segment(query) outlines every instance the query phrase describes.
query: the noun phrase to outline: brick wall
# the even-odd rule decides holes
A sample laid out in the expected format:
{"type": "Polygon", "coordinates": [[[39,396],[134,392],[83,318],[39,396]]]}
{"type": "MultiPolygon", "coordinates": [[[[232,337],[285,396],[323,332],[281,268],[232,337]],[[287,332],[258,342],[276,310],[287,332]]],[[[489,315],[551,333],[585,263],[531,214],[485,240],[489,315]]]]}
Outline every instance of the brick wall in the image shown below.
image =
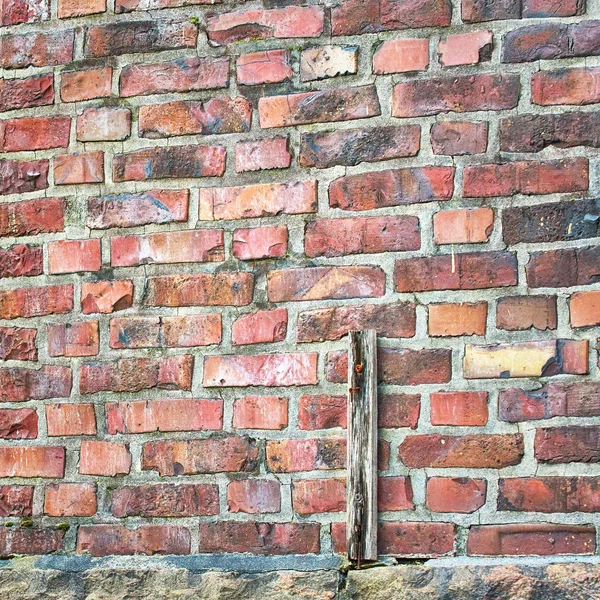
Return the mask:
{"type": "Polygon", "coordinates": [[[380,341],[380,554],[396,556],[563,554],[595,554],[600,494],[600,394],[596,348],[600,322],[600,248],[597,243],[600,127],[600,11],[592,0],[407,0],[271,0],[243,2],[196,0],[2,0],[0,40],[0,361],[0,553],[208,553],[303,554],[344,552],[346,333],[350,328],[376,327],[380,341]]]}

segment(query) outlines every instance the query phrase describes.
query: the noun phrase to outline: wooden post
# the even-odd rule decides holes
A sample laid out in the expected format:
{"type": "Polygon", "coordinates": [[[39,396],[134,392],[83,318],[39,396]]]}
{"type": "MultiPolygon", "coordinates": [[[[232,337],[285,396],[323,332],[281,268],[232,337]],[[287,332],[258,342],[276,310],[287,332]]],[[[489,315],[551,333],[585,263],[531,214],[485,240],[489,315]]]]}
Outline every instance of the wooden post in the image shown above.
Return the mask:
{"type": "Polygon", "coordinates": [[[362,562],[377,560],[377,376],[377,359],[376,332],[373,330],[349,331],[348,376],[349,389],[348,394],[347,469],[347,551],[349,559],[356,562],[359,569],[362,562]]]}

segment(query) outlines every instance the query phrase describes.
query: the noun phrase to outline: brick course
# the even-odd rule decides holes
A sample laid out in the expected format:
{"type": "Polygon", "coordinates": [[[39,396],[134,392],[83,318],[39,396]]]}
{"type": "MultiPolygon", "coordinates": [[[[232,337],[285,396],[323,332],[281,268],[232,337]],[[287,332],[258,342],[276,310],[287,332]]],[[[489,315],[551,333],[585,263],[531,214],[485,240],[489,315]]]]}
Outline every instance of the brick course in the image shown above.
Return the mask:
{"type": "Polygon", "coordinates": [[[152,554],[241,553],[276,555],[344,552],[345,545],[347,331],[373,327],[379,336],[379,545],[381,554],[402,557],[595,554],[600,465],[600,393],[598,356],[600,333],[599,165],[600,129],[600,13],[590,0],[340,0],[237,2],[229,0],[5,0],[0,8],[0,378],[0,556],[24,553],[152,554]],[[31,520],[33,527],[1,527],[21,519],[31,520]]]}

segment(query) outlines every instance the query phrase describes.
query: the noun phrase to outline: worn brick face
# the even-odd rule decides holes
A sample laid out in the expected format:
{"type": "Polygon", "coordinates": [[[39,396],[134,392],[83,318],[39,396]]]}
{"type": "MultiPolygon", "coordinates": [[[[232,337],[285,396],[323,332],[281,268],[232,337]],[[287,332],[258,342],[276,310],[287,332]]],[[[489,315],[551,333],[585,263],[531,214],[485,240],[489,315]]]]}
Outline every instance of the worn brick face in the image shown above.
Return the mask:
{"type": "MultiPolygon", "coordinates": [[[[68,0],[0,0],[0,518],[20,526],[0,527],[0,558],[22,554],[109,555],[206,554],[239,555],[254,570],[253,556],[305,555],[302,565],[324,564],[345,549],[348,405],[348,332],[372,329],[377,333],[379,554],[395,560],[595,554],[600,492],[594,465],[599,462],[600,190],[597,153],[600,146],[600,23],[593,0],[68,0]]],[[[354,573],[349,571],[347,592],[354,594],[354,573]]]]}

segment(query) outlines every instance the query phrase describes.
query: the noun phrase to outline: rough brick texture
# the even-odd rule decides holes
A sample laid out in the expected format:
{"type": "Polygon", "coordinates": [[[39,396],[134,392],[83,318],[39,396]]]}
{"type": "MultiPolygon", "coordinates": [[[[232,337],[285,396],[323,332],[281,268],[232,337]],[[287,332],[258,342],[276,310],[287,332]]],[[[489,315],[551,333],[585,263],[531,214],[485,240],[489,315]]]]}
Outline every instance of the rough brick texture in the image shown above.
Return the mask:
{"type": "Polygon", "coordinates": [[[0,557],[21,553],[330,555],[345,551],[348,331],[373,328],[378,334],[379,546],[382,555],[405,557],[595,554],[600,490],[600,227],[600,11],[590,0],[0,0],[0,557]],[[3,527],[23,518],[33,527],[3,527]]]}

